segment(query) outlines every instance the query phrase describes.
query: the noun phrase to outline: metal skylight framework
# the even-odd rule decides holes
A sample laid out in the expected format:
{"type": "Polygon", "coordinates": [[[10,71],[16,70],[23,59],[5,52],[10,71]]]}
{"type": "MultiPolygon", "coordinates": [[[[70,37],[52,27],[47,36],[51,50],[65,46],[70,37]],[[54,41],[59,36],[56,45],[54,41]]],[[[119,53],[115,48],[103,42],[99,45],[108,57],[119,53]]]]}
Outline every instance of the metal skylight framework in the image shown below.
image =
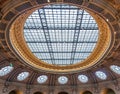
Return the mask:
{"type": "Polygon", "coordinates": [[[79,7],[69,5],[67,4],[54,4],[52,5],[44,6],[43,8],[36,10],[33,14],[28,17],[24,26],[24,35],[26,42],[33,54],[41,60],[50,64],[59,65],[64,66],[74,64],[82,61],[86,59],[92,52],[95,47],[96,44],[98,39],[98,33],[99,33],[97,24],[96,23],[92,16],[84,10],[77,8],[79,7]]]}

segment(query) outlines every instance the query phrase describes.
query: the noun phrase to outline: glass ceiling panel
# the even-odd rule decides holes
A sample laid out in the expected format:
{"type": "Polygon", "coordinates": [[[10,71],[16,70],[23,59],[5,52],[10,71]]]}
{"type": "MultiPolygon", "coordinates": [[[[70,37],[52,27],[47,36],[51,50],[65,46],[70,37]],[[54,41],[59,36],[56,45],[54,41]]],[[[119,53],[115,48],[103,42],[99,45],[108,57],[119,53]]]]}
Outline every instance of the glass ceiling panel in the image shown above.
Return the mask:
{"type": "Polygon", "coordinates": [[[45,6],[42,8],[37,10],[30,15],[26,21],[25,25],[24,26],[24,37],[28,46],[34,55],[44,62],[51,64],[64,66],[74,64],[80,62],[84,60],[91,54],[95,47],[98,39],[98,33],[99,35],[98,27],[93,17],[88,13],[86,11],[75,6],[73,6],[66,4],[50,4],[52,5],[45,6]]]}

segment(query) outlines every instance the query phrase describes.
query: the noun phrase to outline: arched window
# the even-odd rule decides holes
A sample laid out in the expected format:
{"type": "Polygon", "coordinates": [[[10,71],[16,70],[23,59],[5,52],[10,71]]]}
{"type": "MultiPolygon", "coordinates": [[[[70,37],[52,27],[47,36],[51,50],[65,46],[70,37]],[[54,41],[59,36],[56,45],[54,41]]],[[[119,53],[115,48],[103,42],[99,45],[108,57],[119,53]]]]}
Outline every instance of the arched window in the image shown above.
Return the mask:
{"type": "Polygon", "coordinates": [[[8,93],[10,94],[23,94],[23,92],[19,90],[13,90],[8,93]]]}
{"type": "Polygon", "coordinates": [[[18,93],[14,90],[9,93],[10,94],[16,94],[18,93]]]}
{"type": "Polygon", "coordinates": [[[107,89],[107,90],[106,94],[115,94],[115,92],[111,89],[107,89]]]}
{"type": "Polygon", "coordinates": [[[41,92],[36,92],[33,94],[44,94],[41,92]]]}
{"type": "Polygon", "coordinates": [[[57,94],[67,94],[69,93],[62,91],[64,92],[60,92],[57,94]]]}
{"type": "Polygon", "coordinates": [[[102,91],[100,94],[116,94],[113,90],[109,88],[106,88],[103,90],[102,91]]]}
{"type": "Polygon", "coordinates": [[[84,94],[93,94],[89,91],[85,91],[85,92],[82,93],[84,94]]]}

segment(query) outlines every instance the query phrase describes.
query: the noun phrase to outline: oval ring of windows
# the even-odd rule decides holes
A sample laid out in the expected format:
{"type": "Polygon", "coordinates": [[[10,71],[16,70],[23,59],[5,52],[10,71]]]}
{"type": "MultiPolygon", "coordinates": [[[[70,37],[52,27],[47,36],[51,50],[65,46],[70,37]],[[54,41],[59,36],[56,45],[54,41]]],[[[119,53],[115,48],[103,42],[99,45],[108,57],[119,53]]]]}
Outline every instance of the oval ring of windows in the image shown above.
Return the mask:
{"type": "Polygon", "coordinates": [[[102,80],[106,80],[107,78],[107,76],[104,72],[100,71],[96,71],[95,74],[98,78],[102,80]]]}
{"type": "Polygon", "coordinates": [[[29,72],[24,72],[20,73],[17,77],[18,82],[19,81],[23,81],[24,80],[29,76],[29,72]]]}
{"type": "Polygon", "coordinates": [[[0,69],[0,76],[4,76],[11,72],[14,68],[11,66],[7,66],[0,69]]]}

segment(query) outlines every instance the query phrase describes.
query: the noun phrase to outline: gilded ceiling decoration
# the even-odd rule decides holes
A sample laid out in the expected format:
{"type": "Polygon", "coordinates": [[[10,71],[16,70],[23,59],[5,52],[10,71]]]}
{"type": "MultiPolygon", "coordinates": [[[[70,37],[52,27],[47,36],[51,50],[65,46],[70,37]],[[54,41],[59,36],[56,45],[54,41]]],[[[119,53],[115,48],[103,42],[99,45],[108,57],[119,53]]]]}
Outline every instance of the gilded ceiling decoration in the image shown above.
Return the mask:
{"type": "MultiPolygon", "coordinates": [[[[77,92],[77,89],[84,89],[89,88],[93,92],[97,94],[104,87],[111,87],[119,91],[120,90],[119,86],[120,70],[120,29],[119,25],[120,25],[119,21],[120,17],[119,8],[119,0],[56,0],[16,0],[0,0],[0,80],[3,85],[4,83],[3,92],[7,93],[9,89],[8,89],[11,85],[11,83],[16,85],[19,83],[23,83],[23,87],[25,85],[27,93],[30,89],[34,89],[38,88],[45,91],[48,90],[48,87],[52,86],[49,91],[53,92],[57,92],[56,88],[60,90],[67,90],[71,92],[77,92]],[[43,50],[45,48],[44,45],[41,52],[37,51],[31,50],[32,48],[30,42],[26,33],[30,32],[29,37],[33,37],[33,31],[30,31],[29,22],[26,21],[31,21],[27,18],[33,19],[35,17],[29,17],[32,13],[39,18],[42,23],[45,20],[41,20],[40,17],[44,15],[39,11],[43,10],[48,11],[43,13],[47,13],[52,10],[50,15],[45,14],[44,16],[49,16],[53,15],[53,8],[50,10],[44,8],[51,8],[51,4],[57,4],[74,6],[72,12],[77,6],[77,10],[87,14],[83,14],[88,16],[87,12],[94,18],[97,24],[97,28],[98,32],[96,34],[98,38],[95,43],[95,47],[91,51],[90,55],[86,55],[84,59],[76,61],[72,64],[68,63],[68,59],[64,55],[60,56],[66,61],[62,65],[59,63],[58,54],[53,56],[58,60],[57,64],[51,63],[49,62],[54,61],[52,57],[50,59],[41,55],[42,52],[51,55],[50,53],[43,50]],[[34,55],[38,52],[41,56],[34,55]],[[28,32],[24,30],[29,28],[28,32]],[[31,86],[34,85],[34,87],[31,86]]],[[[67,43],[69,38],[65,42],[61,41],[50,41],[50,42],[54,42],[57,46],[63,45],[67,45],[67,48],[70,48],[67,43]]],[[[58,28],[55,28],[56,25],[52,22],[51,23],[51,33],[53,29],[57,31],[59,29],[61,30],[63,26],[59,26],[58,28]]],[[[35,43],[36,47],[40,45],[44,42],[49,45],[49,41],[49,40],[45,41],[38,41],[41,43],[35,43]]],[[[40,30],[45,29],[45,26],[42,26],[42,28],[39,27],[40,30]]],[[[57,16],[65,12],[58,12],[57,16]]],[[[54,49],[53,54],[59,51],[54,49]]],[[[65,15],[72,18],[72,17],[66,14],[69,13],[65,11],[66,13],[65,15]]],[[[68,30],[66,24],[64,30],[68,30]]],[[[52,20],[46,19],[52,21],[60,21],[56,20],[52,20]]],[[[43,32],[45,37],[47,33],[43,32]]],[[[66,53],[61,51],[60,53],[64,54],[66,53]]],[[[68,22],[67,19],[63,24],[68,22]]],[[[35,22],[30,22],[31,25],[35,22]]],[[[38,25],[44,25],[43,23],[38,25]]],[[[36,38],[32,38],[32,41],[36,38]]],[[[38,42],[35,39],[34,42],[38,42]]],[[[67,50],[68,52],[73,50],[67,50]]],[[[47,47],[50,49],[51,46],[47,47]]],[[[62,32],[61,35],[65,33],[62,32]]],[[[46,37],[42,39],[47,39],[46,37]]],[[[24,88],[22,87],[18,86],[20,88],[24,88]]],[[[75,55],[78,52],[76,51],[75,55]]],[[[74,53],[73,56],[75,59],[74,53]]],[[[50,29],[50,27],[46,28],[50,29]]],[[[37,50],[39,50],[39,46],[37,50]]],[[[60,46],[63,47],[65,46],[60,46]]]]}

